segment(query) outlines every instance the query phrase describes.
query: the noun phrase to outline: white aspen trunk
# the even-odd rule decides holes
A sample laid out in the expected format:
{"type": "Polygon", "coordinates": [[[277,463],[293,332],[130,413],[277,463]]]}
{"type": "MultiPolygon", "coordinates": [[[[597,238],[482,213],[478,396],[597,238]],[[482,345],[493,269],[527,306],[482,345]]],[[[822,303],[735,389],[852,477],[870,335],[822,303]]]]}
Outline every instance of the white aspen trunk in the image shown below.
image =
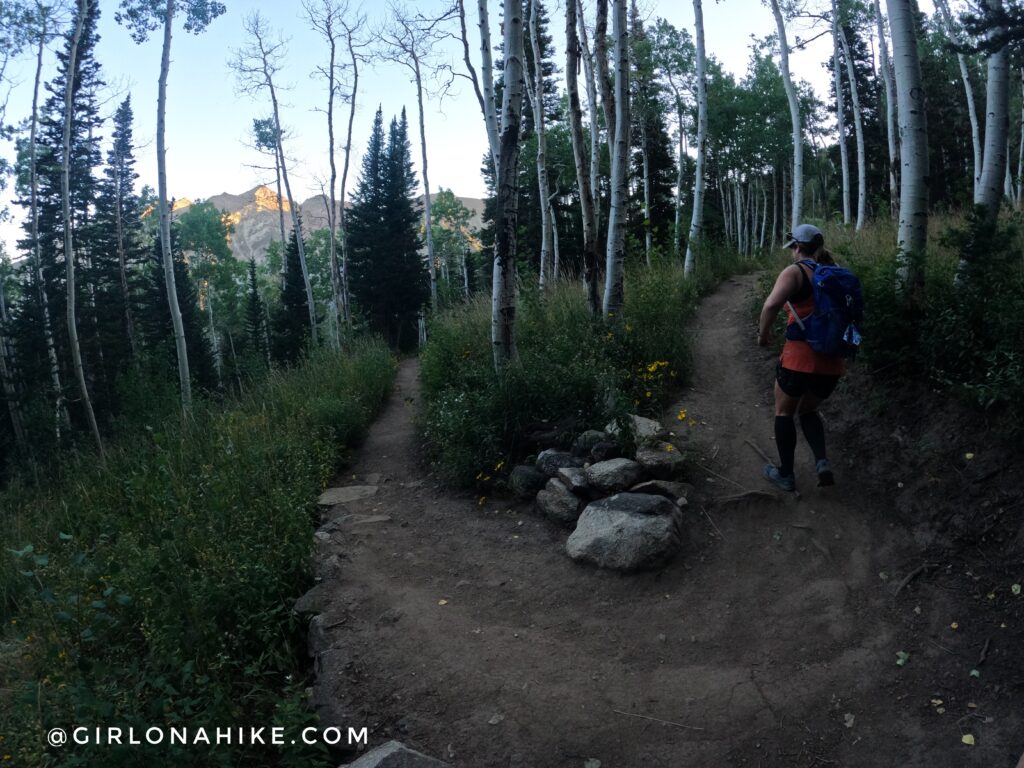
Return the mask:
{"type": "Polygon", "coordinates": [[[732,227],[732,211],[729,202],[731,195],[726,193],[727,179],[719,179],[718,187],[724,227],[727,241],[731,246],[733,242],[732,227]]]}
{"type": "Polygon", "coordinates": [[[841,192],[843,217],[844,226],[849,226],[851,219],[849,165],[845,123],[845,100],[842,86],[840,56],[840,31],[838,5],[837,0],[832,0],[833,71],[833,83],[836,95],[838,140],[840,153],[842,188],[841,192]]]}
{"type": "MultiPolygon", "coordinates": [[[[1006,151],[1008,139],[1009,56],[1005,47],[989,54],[987,65],[986,110],[982,169],[979,185],[974,198],[975,204],[985,206],[988,219],[994,220],[1000,205],[1007,165],[1006,151]]],[[[1002,0],[985,0],[989,11],[1002,12],[1002,0]]],[[[1004,29],[1000,28],[989,33],[993,37],[1002,33],[1004,29]]]]}
{"type": "Polygon", "coordinates": [[[608,0],[597,0],[594,53],[596,76],[598,83],[605,122],[608,148],[610,157],[614,157],[615,134],[617,127],[616,97],[612,87],[612,81],[608,69],[607,32],[608,0]]]}
{"type": "Polygon", "coordinates": [[[210,341],[214,360],[218,383],[222,389],[224,385],[223,378],[223,362],[219,339],[216,329],[214,316],[213,297],[213,291],[207,280],[206,289],[206,297],[208,313],[210,341]]]}
{"type": "MultiPolygon", "coordinates": [[[[965,93],[972,134],[972,142],[974,161],[973,181],[974,195],[978,195],[983,163],[983,153],[981,137],[982,132],[979,122],[973,88],[970,80],[968,63],[966,55],[958,52],[957,58],[965,93]]],[[[946,0],[936,0],[935,4],[941,16],[946,35],[953,44],[961,44],[962,40],[955,26],[946,0]]]]}
{"type": "Polygon", "coordinates": [[[488,11],[488,0],[478,0],[477,6],[478,10],[482,72],[483,106],[485,126],[496,175],[499,152],[498,129],[498,121],[493,86],[493,65],[491,52],[489,18],[488,11]]]}
{"type": "Polygon", "coordinates": [[[789,199],[786,194],[786,188],[787,174],[785,166],[782,169],[782,178],[780,204],[781,202],[781,221],[785,230],[786,226],[786,222],[790,220],[787,217],[787,200],[789,199]]]}
{"type": "Polygon", "coordinates": [[[1004,195],[1007,199],[1009,203],[1014,204],[1014,196],[1012,176],[1010,168],[1010,148],[1009,131],[1007,131],[1006,152],[1006,159],[1004,181],[1004,195]]]}
{"type": "Polygon", "coordinates": [[[767,217],[768,207],[767,187],[762,182],[761,184],[762,200],[762,213],[761,228],[759,242],[759,249],[764,250],[766,243],[766,238],[768,215],[767,217]]]}
{"type": "Polygon", "coordinates": [[[500,376],[508,363],[516,357],[514,330],[516,310],[515,279],[515,261],[517,217],[517,186],[524,61],[523,18],[521,0],[504,0],[504,45],[505,57],[502,114],[497,181],[497,213],[495,247],[492,287],[492,340],[495,369],[500,376]]]}
{"type": "Polygon", "coordinates": [[[928,150],[925,102],[913,15],[913,7],[910,0],[887,0],[892,38],[900,132],[900,154],[902,171],[900,175],[900,214],[897,244],[899,251],[898,279],[901,287],[914,289],[921,284],[922,276],[915,268],[910,255],[922,255],[927,244],[928,202],[928,150]]]}
{"type": "Polygon", "coordinates": [[[741,256],[743,253],[743,197],[738,177],[732,184],[732,198],[735,203],[736,227],[736,252],[741,256]]]}
{"type": "MultiPolygon", "coordinates": [[[[599,179],[600,157],[600,132],[598,114],[599,107],[595,74],[595,66],[588,42],[587,31],[582,8],[582,0],[577,0],[578,28],[583,61],[588,104],[588,114],[590,130],[590,185],[594,215],[594,232],[596,249],[596,238],[600,225],[600,202],[599,179]]],[[[595,287],[597,278],[597,263],[595,250],[595,287]]],[[[595,315],[601,310],[598,305],[595,310],[595,315]]]]}
{"type": "Polygon", "coordinates": [[[1021,120],[1020,143],[1018,149],[1017,181],[1016,192],[1015,208],[1019,211],[1022,205],[1022,199],[1024,199],[1024,168],[1024,67],[1020,69],[1021,80],[1021,91],[1022,97],[1021,120]]]}
{"type": "Polygon", "coordinates": [[[468,266],[469,253],[469,249],[465,248],[463,251],[461,267],[462,267],[462,275],[463,279],[464,295],[467,300],[470,296],[470,290],[468,266]]]}
{"type": "Polygon", "coordinates": [[[432,217],[427,157],[422,83],[419,58],[418,54],[412,53],[411,56],[414,66],[415,82],[417,90],[417,97],[422,164],[422,173],[424,189],[424,201],[425,235],[430,282],[431,298],[431,306],[436,312],[438,308],[437,285],[437,278],[432,235],[432,217]]]}
{"type": "Polygon", "coordinates": [[[70,150],[73,107],[73,86],[75,81],[77,53],[89,7],[89,0],[78,0],[76,23],[68,55],[64,110],[61,184],[62,188],[62,211],[64,234],[64,253],[66,265],[67,297],[67,321],[70,347],[80,396],[88,424],[100,456],[104,457],[104,448],[87,386],[78,334],[76,312],[75,258],[70,203],[70,150]]]}
{"type": "Polygon", "coordinates": [[[42,266],[39,230],[37,153],[38,102],[47,30],[46,21],[48,17],[44,15],[40,18],[42,25],[39,30],[30,131],[30,218],[33,263],[43,317],[43,329],[57,416],[56,432],[59,443],[62,428],[65,432],[70,429],[70,417],[66,405],[54,338],[45,279],[42,266]]]}
{"type": "Polygon", "coordinates": [[[284,256],[287,243],[285,227],[284,204],[284,199],[281,180],[281,173],[282,161],[279,143],[275,140],[274,152],[275,156],[276,186],[279,223],[281,241],[281,255],[282,259],[281,263],[280,282],[283,290],[286,270],[284,256]]]}
{"type": "Polygon", "coordinates": [[[328,8],[323,15],[324,31],[329,47],[327,124],[328,130],[328,148],[330,172],[328,216],[329,240],[329,262],[331,274],[332,300],[330,307],[332,337],[336,350],[341,350],[340,324],[338,316],[343,306],[341,279],[338,258],[338,242],[337,209],[335,193],[337,182],[337,170],[335,153],[334,120],[336,41],[333,30],[332,12],[328,8]]]}
{"type": "Polygon", "coordinates": [[[536,163],[542,231],[540,255],[539,286],[540,290],[545,290],[553,247],[549,184],[546,161],[546,132],[545,128],[543,71],[541,63],[541,53],[537,29],[540,6],[539,0],[531,0],[531,13],[529,27],[529,38],[534,64],[534,78],[528,81],[528,91],[534,115],[534,126],[537,139],[536,163]]]}
{"type": "Polygon", "coordinates": [[[645,256],[647,266],[651,267],[651,252],[653,245],[653,238],[651,216],[651,194],[650,171],[647,130],[644,122],[641,127],[644,208],[645,256]]]}
{"type": "Polygon", "coordinates": [[[342,311],[347,328],[351,329],[352,321],[348,274],[348,246],[346,224],[346,201],[347,181],[350,164],[353,128],[358,95],[360,58],[356,51],[355,32],[352,27],[346,27],[346,37],[352,69],[352,88],[349,100],[349,111],[343,167],[339,193],[338,224],[342,255],[341,270],[342,311]]]}
{"type": "Polygon", "coordinates": [[[694,246],[700,242],[703,230],[703,211],[705,187],[705,174],[707,131],[707,121],[706,60],[702,5],[702,0],[693,0],[696,38],[696,66],[698,115],[696,161],[694,183],[693,206],[686,255],[684,261],[684,276],[693,275],[695,265],[695,253],[694,246]]]}
{"type": "Polygon", "coordinates": [[[611,174],[611,200],[608,230],[608,241],[606,263],[606,281],[603,305],[603,314],[606,320],[619,320],[624,299],[625,230],[628,199],[628,172],[630,141],[629,64],[629,43],[626,0],[612,0],[615,59],[615,132],[611,174]]]}
{"type": "Polygon", "coordinates": [[[551,228],[552,266],[552,276],[555,283],[560,279],[561,273],[560,254],[557,219],[554,204],[554,200],[558,193],[557,190],[551,194],[548,202],[549,210],[548,214],[551,228]]]}
{"type": "Polygon", "coordinates": [[[880,5],[880,0],[874,0],[874,4],[879,44],[880,68],[882,75],[885,93],[886,111],[887,138],[889,161],[889,177],[890,215],[895,215],[898,208],[899,191],[896,171],[898,167],[897,144],[897,134],[895,110],[896,103],[895,92],[888,48],[880,5]]]}
{"type": "Polygon", "coordinates": [[[683,194],[685,154],[685,136],[682,109],[677,111],[677,117],[679,132],[678,150],[679,154],[677,167],[676,192],[674,218],[673,255],[677,258],[681,255],[683,194]]]}
{"type": "Polygon", "coordinates": [[[792,205],[791,212],[793,229],[799,224],[802,214],[803,172],[803,146],[799,98],[790,74],[789,61],[789,48],[783,18],[778,0],[771,0],[771,6],[775,17],[779,41],[781,70],[791,114],[793,150],[792,197],[792,205]]]}
{"type": "Polygon", "coordinates": [[[851,52],[845,33],[840,25],[839,29],[840,41],[844,54],[850,90],[853,113],[857,153],[858,183],[858,196],[857,215],[855,231],[859,231],[863,229],[866,219],[867,194],[866,165],[866,154],[861,107],[851,52]]]}
{"type": "Polygon", "coordinates": [[[778,186],[777,179],[776,170],[773,166],[772,173],[772,224],[771,235],[768,246],[773,247],[777,241],[778,226],[779,200],[778,186]]]}
{"type": "MultiPolygon", "coordinates": [[[[582,219],[584,283],[590,313],[596,317],[600,311],[600,303],[597,279],[597,254],[596,237],[597,227],[592,183],[595,161],[592,155],[589,159],[592,166],[587,166],[588,158],[585,152],[582,122],[582,111],[578,88],[578,76],[580,53],[580,40],[577,32],[579,7],[578,0],[566,0],[566,78],[569,108],[569,121],[582,219]]],[[[596,105],[591,101],[592,132],[596,130],[595,110],[596,105]]],[[[592,71],[588,76],[588,95],[593,91],[592,71]]],[[[591,151],[597,146],[596,138],[592,133],[591,142],[591,151]]]]}
{"type": "MultiPolygon", "coordinates": [[[[318,331],[316,317],[316,308],[305,254],[303,233],[302,234],[297,205],[292,194],[283,145],[282,128],[276,91],[271,74],[264,59],[263,65],[265,81],[271,97],[278,152],[280,157],[281,173],[289,205],[293,228],[296,236],[297,248],[306,294],[311,327],[311,336],[313,347],[317,346],[318,340],[318,331]]],[[[282,248],[286,248],[286,243],[282,243],[282,248]]]]}

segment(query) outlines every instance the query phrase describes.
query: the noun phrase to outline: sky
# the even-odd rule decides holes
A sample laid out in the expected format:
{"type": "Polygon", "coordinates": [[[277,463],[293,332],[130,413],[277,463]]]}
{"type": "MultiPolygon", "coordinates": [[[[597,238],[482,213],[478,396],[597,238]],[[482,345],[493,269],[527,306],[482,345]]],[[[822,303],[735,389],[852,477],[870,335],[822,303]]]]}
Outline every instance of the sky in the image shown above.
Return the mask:
{"type": "MultiPolygon", "coordinates": [[[[227,61],[246,43],[242,20],[257,9],[287,42],[279,80],[282,122],[289,134],[286,146],[294,197],[303,200],[320,192],[320,182],[328,176],[325,84],[310,74],[327,60],[326,43],[311,29],[300,0],[224,0],[227,11],[198,36],[185,32],[179,23],[174,30],[168,91],[166,137],[170,196],[195,200],[226,192],[237,194],[273,180],[273,172],[254,168],[269,162],[250,147],[252,119],[270,114],[269,98],[241,95],[227,61]]],[[[161,32],[139,46],[115,20],[116,1],[101,0],[100,42],[95,53],[109,88],[103,112],[111,117],[119,102],[130,92],[134,111],[138,182],[156,187],[157,168],[155,146],[156,98],[161,48],[161,32]]],[[[459,77],[444,98],[435,92],[425,98],[428,173],[432,192],[443,186],[464,197],[483,197],[485,188],[479,171],[487,143],[481,114],[469,80],[459,77]]],[[[353,190],[375,111],[381,105],[386,121],[406,107],[409,117],[416,173],[422,168],[415,89],[405,68],[381,61],[361,71],[348,190],[353,190]]],[[[761,38],[776,31],[771,10],[758,0],[722,0],[704,5],[706,49],[730,71],[740,76],[746,70],[752,36],[761,38]]],[[[790,57],[794,77],[809,81],[821,97],[827,93],[829,73],[820,64],[831,54],[828,35],[790,57]]],[[[8,100],[7,117],[12,122],[30,114],[34,62],[27,57],[9,68],[16,81],[8,100]]],[[[677,27],[693,31],[693,4],[684,0],[640,0],[641,12],[647,19],[664,18],[677,27]]],[[[549,30],[557,45],[556,64],[564,70],[564,0],[548,0],[549,30]]],[[[439,52],[439,58],[464,73],[461,42],[450,40],[439,52]]],[[[370,27],[378,31],[388,18],[383,3],[363,0],[370,27]]],[[[12,253],[21,208],[11,205],[14,221],[0,226],[0,237],[12,253]]],[[[479,68],[475,3],[467,2],[467,19],[475,65],[479,68]]],[[[341,146],[349,106],[336,103],[336,143],[341,146]]],[[[442,5],[444,0],[411,0],[406,7],[426,14],[442,5]]],[[[789,26],[790,41],[813,36],[805,22],[789,26]]],[[[499,0],[491,0],[492,43],[498,43],[499,0]]],[[[54,76],[52,55],[44,79],[54,76]]],[[[584,0],[592,24],[593,2],[584,0]]],[[[8,145],[0,149],[9,158],[14,150],[8,145]]]]}

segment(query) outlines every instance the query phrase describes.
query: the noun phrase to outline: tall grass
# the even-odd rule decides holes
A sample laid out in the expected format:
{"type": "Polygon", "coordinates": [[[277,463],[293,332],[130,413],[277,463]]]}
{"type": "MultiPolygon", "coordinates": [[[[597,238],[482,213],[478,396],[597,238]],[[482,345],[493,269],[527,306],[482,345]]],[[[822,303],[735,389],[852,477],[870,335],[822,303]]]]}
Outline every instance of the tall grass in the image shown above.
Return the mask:
{"type": "Polygon", "coordinates": [[[310,764],[315,758],[308,749],[279,754],[267,748],[124,747],[46,749],[46,730],[75,724],[135,727],[140,734],[148,725],[295,725],[308,717],[299,704],[304,636],[290,605],[311,583],[310,561],[315,498],[386,397],[393,378],[394,362],[383,344],[366,341],[349,356],[319,355],[297,369],[275,373],[230,409],[199,405],[187,425],[176,419],[155,424],[111,450],[105,463],[81,456],[66,466],[62,478],[47,488],[12,487],[0,496],[6,544],[0,559],[0,591],[5,625],[0,653],[0,754],[19,766],[72,765],[130,766],[152,764],[199,766],[310,764]]]}
{"type": "Polygon", "coordinates": [[[426,405],[420,425],[437,472],[448,482],[461,485],[493,478],[534,448],[529,439],[531,432],[561,430],[565,437],[587,428],[598,428],[628,412],[657,415],[690,372],[689,339],[684,329],[701,295],[726,276],[757,265],[721,249],[700,253],[696,274],[687,280],[678,262],[656,259],[652,267],[636,265],[627,271],[624,315],[607,323],[591,318],[580,283],[561,281],[542,294],[531,284],[521,286],[516,324],[518,358],[501,378],[495,376],[490,339],[490,300],[482,296],[433,318],[420,369],[426,405]]]}

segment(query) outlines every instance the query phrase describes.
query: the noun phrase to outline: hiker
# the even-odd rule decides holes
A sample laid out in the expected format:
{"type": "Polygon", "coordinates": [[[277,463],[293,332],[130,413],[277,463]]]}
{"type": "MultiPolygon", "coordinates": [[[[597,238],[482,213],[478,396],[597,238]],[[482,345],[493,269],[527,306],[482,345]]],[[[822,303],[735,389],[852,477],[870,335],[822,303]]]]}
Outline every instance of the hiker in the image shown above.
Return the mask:
{"type": "MultiPolygon", "coordinates": [[[[795,491],[794,458],[797,437],[795,416],[799,414],[802,431],[814,454],[819,487],[834,485],[834,476],[826,452],[824,424],[817,412],[818,406],[831,395],[846,368],[845,360],[841,357],[823,355],[815,352],[807,341],[788,338],[788,334],[776,370],[774,432],[780,460],[778,465],[766,464],[762,472],[766,479],[785,491],[795,491]]],[[[764,303],[759,322],[758,340],[759,346],[769,346],[772,340],[772,326],[779,311],[787,305],[788,325],[797,323],[794,312],[801,317],[809,316],[814,310],[814,298],[811,280],[816,264],[835,264],[830,253],[824,248],[824,236],[818,228],[809,224],[799,224],[786,238],[785,247],[791,249],[794,263],[782,270],[764,303]]]]}

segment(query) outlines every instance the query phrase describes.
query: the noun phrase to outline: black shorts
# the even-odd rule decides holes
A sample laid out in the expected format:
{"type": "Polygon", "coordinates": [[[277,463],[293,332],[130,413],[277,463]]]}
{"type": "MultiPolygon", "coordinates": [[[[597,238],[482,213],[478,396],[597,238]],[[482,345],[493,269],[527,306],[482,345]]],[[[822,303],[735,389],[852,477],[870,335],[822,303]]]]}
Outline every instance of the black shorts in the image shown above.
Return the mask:
{"type": "Polygon", "coordinates": [[[776,379],[780,388],[786,395],[798,398],[809,392],[820,400],[825,400],[832,394],[841,376],[836,375],[827,375],[795,371],[785,368],[779,363],[776,370],[776,379]]]}

